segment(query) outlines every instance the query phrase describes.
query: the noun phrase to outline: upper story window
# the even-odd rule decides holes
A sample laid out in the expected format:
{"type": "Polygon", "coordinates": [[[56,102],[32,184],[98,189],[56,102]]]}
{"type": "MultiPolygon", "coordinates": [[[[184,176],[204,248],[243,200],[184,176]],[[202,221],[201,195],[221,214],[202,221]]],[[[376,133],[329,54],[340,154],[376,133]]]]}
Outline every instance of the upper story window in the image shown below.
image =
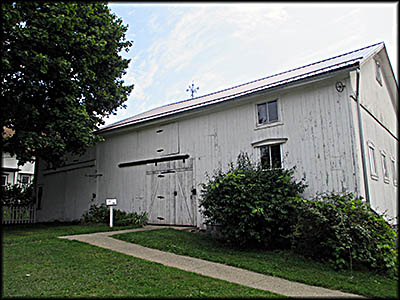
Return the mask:
{"type": "Polygon", "coordinates": [[[375,152],[375,147],[373,143],[369,142],[368,143],[368,150],[370,167],[371,175],[372,179],[378,180],[378,177],[376,165],[375,152]]]}
{"type": "Polygon", "coordinates": [[[382,86],[382,81],[381,66],[379,61],[375,60],[376,72],[376,79],[381,86],[382,86]]]}
{"type": "Polygon", "coordinates": [[[396,165],[395,159],[392,156],[391,161],[393,181],[393,183],[396,187],[398,183],[398,177],[396,165]]]}
{"type": "Polygon", "coordinates": [[[382,164],[382,168],[383,172],[384,180],[385,183],[389,183],[389,172],[387,164],[386,155],[387,154],[383,151],[381,151],[382,164]]]}
{"type": "Polygon", "coordinates": [[[266,124],[274,122],[276,122],[279,120],[278,109],[278,99],[264,103],[258,104],[257,107],[258,120],[258,124],[266,124]]]}
{"type": "Polygon", "coordinates": [[[260,152],[261,164],[263,169],[280,168],[282,167],[281,150],[281,145],[279,144],[274,144],[276,145],[271,145],[261,146],[260,148],[260,152]]]}

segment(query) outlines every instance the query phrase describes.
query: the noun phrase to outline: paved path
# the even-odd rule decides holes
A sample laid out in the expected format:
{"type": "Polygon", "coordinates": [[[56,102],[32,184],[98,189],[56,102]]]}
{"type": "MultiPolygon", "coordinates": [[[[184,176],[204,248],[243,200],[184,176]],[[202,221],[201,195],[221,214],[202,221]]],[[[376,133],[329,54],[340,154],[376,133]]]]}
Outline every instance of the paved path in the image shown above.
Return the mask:
{"type": "MultiPolygon", "coordinates": [[[[250,271],[218,263],[206,261],[201,259],[179,255],[145,247],[135,244],[115,239],[109,236],[116,234],[147,230],[159,229],[161,226],[146,226],[143,228],[99,233],[64,236],[58,237],[63,239],[76,240],[139,258],[159,263],[168,266],[214,278],[236,283],[245,286],[268,291],[290,297],[343,297],[348,298],[361,296],[324,288],[312,286],[250,271]]],[[[173,227],[171,228],[183,230],[188,228],[187,227],[173,227]]]]}

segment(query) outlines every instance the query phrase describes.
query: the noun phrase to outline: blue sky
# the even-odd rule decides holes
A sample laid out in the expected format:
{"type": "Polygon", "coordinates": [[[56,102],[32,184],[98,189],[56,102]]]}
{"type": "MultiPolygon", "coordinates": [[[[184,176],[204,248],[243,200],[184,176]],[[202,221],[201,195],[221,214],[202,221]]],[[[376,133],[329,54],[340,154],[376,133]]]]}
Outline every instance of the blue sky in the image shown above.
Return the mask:
{"type": "Polygon", "coordinates": [[[128,108],[118,110],[117,115],[105,119],[107,125],[159,106],[190,98],[190,93],[185,91],[193,82],[199,89],[195,96],[200,96],[227,88],[367,46],[381,41],[385,42],[393,70],[397,75],[397,2],[361,3],[291,3],[279,2],[275,3],[251,2],[242,3],[160,2],[151,3],[119,2],[109,2],[109,8],[129,26],[126,38],[134,43],[129,52],[120,55],[132,59],[124,79],[127,84],[134,84],[135,87],[126,103],[128,108]]]}

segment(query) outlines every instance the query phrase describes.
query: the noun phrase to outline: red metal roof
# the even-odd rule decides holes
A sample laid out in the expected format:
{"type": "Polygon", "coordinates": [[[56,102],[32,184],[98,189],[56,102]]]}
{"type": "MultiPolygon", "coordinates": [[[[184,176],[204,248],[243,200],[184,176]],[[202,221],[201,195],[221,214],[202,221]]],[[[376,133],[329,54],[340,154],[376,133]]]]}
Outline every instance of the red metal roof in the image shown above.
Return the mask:
{"type": "Polygon", "coordinates": [[[376,44],[330,58],[310,64],[253,81],[220,91],[202,96],[162,106],[114,123],[102,128],[97,131],[99,133],[159,118],[205,106],[225,101],[262,90],[267,90],[273,87],[280,86],[313,76],[322,74],[351,66],[364,60],[372,54],[384,47],[384,43],[381,42],[376,44]]]}

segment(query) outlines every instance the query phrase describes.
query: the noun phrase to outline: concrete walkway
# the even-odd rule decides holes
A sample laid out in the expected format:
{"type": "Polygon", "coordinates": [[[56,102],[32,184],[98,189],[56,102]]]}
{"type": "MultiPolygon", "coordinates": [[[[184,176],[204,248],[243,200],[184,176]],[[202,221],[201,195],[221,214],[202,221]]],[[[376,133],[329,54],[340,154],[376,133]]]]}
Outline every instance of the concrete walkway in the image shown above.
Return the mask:
{"type": "MultiPolygon", "coordinates": [[[[201,259],[179,255],[145,247],[135,244],[115,239],[109,236],[117,234],[163,228],[167,228],[164,226],[145,226],[143,228],[99,233],[64,236],[58,237],[62,239],[76,240],[139,258],[159,263],[168,266],[210,277],[227,281],[254,288],[268,291],[282,295],[292,297],[344,297],[348,298],[353,297],[362,297],[358,295],[351,294],[319,287],[312,286],[250,271],[218,263],[206,261],[201,259]]],[[[189,229],[184,227],[170,227],[181,230],[189,229]]]]}

